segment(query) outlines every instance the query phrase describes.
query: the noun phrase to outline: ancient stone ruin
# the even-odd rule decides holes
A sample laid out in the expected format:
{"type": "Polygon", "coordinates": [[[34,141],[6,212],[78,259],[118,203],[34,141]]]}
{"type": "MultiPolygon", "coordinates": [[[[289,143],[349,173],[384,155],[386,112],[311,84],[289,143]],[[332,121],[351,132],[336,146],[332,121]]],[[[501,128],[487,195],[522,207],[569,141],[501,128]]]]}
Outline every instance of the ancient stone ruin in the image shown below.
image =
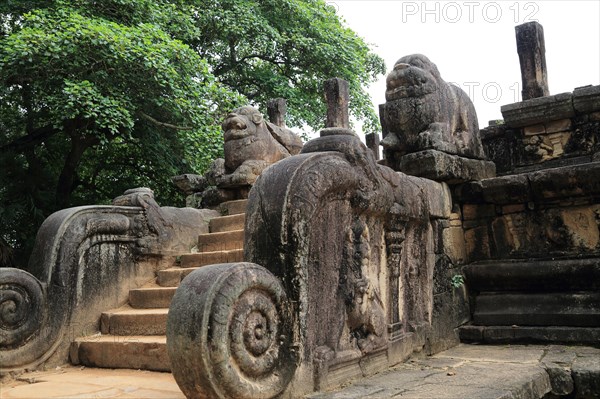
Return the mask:
{"type": "MultiPolygon", "coordinates": [[[[225,159],[216,162],[205,176],[182,175],[174,180],[190,195],[190,203],[209,203],[215,210],[159,207],[149,189],[135,189],[116,199],[113,206],[72,208],[51,216],[41,228],[28,270],[5,269],[0,276],[0,363],[3,373],[70,362],[87,366],[171,371],[187,398],[297,398],[315,391],[335,388],[394,366],[415,353],[432,354],[464,342],[493,343],[556,343],[598,345],[600,333],[600,85],[549,96],[541,25],[517,26],[525,101],[501,107],[505,122],[479,130],[475,108],[463,92],[447,84],[429,58],[418,54],[401,57],[387,78],[386,103],[381,106],[384,158],[377,160],[378,135],[370,135],[367,147],[349,127],[347,82],[336,78],[326,82],[327,126],[305,146],[283,125],[285,104],[280,100],[271,102],[269,124],[253,107],[235,109],[224,122],[225,159]]],[[[544,364],[553,384],[546,392],[553,397],[585,397],[585,392],[600,392],[595,375],[572,373],[570,364],[544,364]]]]}
{"type": "Polygon", "coordinates": [[[68,360],[70,348],[76,337],[96,334],[99,330],[99,321],[104,311],[124,305],[131,290],[141,287],[154,278],[157,271],[173,263],[175,256],[193,247],[195,234],[208,231],[209,220],[219,215],[218,211],[203,209],[160,207],[154,199],[152,190],[143,188],[129,191],[115,200],[113,206],[89,206],[65,209],[50,216],[43,224],[38,232],[36,244],[27,269],[4,268],[0,274],[0,345],[0,365],[2,373],[11,371],[63,364],[68,360]]]}
{"type": "Polygon", "coordinates": [[[455,182],[492,177],[496,173],[492,162],[486,162],[480,138],[477,118],[473,104],[464,91],[456,86],[446,83],[441,77],[436,65],[423,55],[415,54],[399,58],[386,80],[386,103],[380,107],[384,139],[380,142],[384,148],[385,164],[399,171],[436,180],[455,182]],[[426,168],[421,163],[427,163],[426,168]]]}
{"type": "Polygon", "coordinates": [[[233,110],[223,122],[225,159],[216,159],[212,164],[209,171],[203,176],[193,175],[181,175],[173,178],[174,183],[188,195],[188,206],[211,207],[230,200],[247,199],[250,188],[265,168],[282,159],[299,153],[302,147],[301,138],[285,127],[285,99],[275,99],[270,104],[269,112],[272,122],[265,121],[261,113],[255,108],[247,106],[233,110]]]}

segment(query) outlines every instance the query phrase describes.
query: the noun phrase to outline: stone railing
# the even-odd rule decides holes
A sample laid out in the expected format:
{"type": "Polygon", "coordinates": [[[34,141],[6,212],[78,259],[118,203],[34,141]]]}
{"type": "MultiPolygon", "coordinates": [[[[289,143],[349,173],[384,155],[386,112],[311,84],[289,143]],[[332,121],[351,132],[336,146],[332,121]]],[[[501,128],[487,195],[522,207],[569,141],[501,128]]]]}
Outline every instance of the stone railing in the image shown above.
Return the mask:
{"type": "Polygon", "coordinates": [[[403,174],[377,164],[373,154],[349,129],[329,128],[323,130],[320,137],[305,144],[301,154],[284,159],[265,170],[250,192],[246,221],[245,258],[248,262],[207,266],[192,273],[182,282],[171,304],[167,326],[167,345],[174,376],[187,397],[214,397],[247,398],[296,397],[315,390],[338,386],[346,381],[380,371],[400,362],[414,351],[436,352],[457,343],[456,327],[469,318],[464,289],[452,287],[450,283],[454,271],[442,237],[450,225],[451,199],[447,184],[403,174]]]}
{"type": "Polygon", "coordinates": [[[215,211],[158,207],[150,189],[135,189],[114,200],[119,206],[87,206],[67,209],[54,213],[41,225],[27,270],[8,268],[0,269],[0,365],[2,373],[36,368],[41,365],[63,364],[67,361],[70,343],[77,337],[97,333],[101,311],[125,304],[130,288],[137,288],[154,278],[156,270],[171,265],[175,254],[189,251],[199,233],[208,232],[208,219],[218,215],[215,211]]]}

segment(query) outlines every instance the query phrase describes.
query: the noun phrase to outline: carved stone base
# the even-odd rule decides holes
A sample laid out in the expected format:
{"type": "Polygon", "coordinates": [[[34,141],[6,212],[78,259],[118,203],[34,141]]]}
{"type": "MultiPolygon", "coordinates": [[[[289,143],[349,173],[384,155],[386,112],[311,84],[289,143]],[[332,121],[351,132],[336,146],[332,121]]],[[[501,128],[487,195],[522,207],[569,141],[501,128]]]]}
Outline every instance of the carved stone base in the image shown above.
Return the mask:
{"type": "Polygon", "coordinates": [[[320,355],[315,358],[315,390],[325,390],[338,387],[349,381],[366,377],[385,370],[389,367],[388,352],[388,348],[382,348],[363,356],[360,352],[351,350],[335,353],[331,350],[327,351],[326,348],[320,355]]]}
{"type": "Polygon", "coordinates": [[[253,263],[228,263],[206,266],[194,271],[181,283],[171,303],[167,325],[167,347],[173,374],[179,386],[187,398],[227,398],[246,399],[278,397],[286,388],[293,376],[298,363],[297,348],[293,343],[289,305],[284,289],[279,280],[264,268],[253,263]]]}
{"type": "Polygon", "coordinates": [[[419,152],[408,154],[401,157],[399,161],[399,170],[407,174],[426,178],[438,181],[442,181],[453,184],[469,181],[495,177],[495,166],[493,162],[466,158],[434,150],[427,150],[419,152]]]}

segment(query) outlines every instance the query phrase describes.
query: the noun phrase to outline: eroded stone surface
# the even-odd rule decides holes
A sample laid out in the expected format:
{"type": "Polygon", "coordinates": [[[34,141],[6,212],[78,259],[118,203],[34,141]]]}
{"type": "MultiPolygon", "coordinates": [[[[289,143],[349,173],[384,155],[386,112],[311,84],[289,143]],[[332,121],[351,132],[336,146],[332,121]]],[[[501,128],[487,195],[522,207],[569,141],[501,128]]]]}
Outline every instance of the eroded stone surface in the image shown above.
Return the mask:
{"type": "Polygon", "coordinates": [[[436,66],[427,57],[417,54],[403,57],[396,62],[386,81],[386,103],[383,108],[384,114],[383,118],[385,127],[384,138],[381,143],[384,148],[386,164],[399,171],[399,157],[409,153],[432,149],[469,158],[484,159],[484,154],[480,139],[477,118],[473,105],[464,91],[457,87],[447,83],[442,79],[436,66]]]}
{"type": "Polygon", "coordinates": [[[452,184],[495,177],[496,173],[494,163],[488,161],[466,158],[449,154],[435,150],[427,150],[419,152],[411,153],[400,157],[398,164],[398,169],[405,173],[437,181],[442,181],[452,184]]]}
{"type": "Polygon", "coordinates": [[[286,295],[280,282],[263,267],[249,263],[207,265],[193,272],[183,281],[172,300],[167,325],[167,347],[174,375],[180,387],[188,398],[208,397],[233,398],[271,398],[280,394],[289,384],[297,365],[297,354],[292,347],[293,339],[290,315],[286,295]]]}
{"type": "Polygon", "coordinates": [[[452,209],[450,190],[446,184],[395,172],[389,168],[377,165],[373,153],[350,131],[339,127],[324,129],[320,138],[308,142],[300,155],[285,159],[264,171],[251,191],[246,224],[253,227],[252,234],[246,236],[245,258],[266,267],[282,281],[289,295],[295,336],[301,349],[300,365],[287,393],[293,395],[342,384],[349,379],[366,376],[400,362],[414,350],[425,350],[429,354],[454,345],[459,341],[454,327],[467,320],[465,290],[452,288],[448,282],[454,273],[446,255],[440,229],[448,225],[452,209]]]}
{"type": "Polygon", "coordinates": [[[502,398],[527,399],[540,398],[552,390],[551,380],[546,370],[540,363],[546,351],[545,347],[493,346],[477,346],[462,345],[430,357],[415,359],[372,377],[357,381],[348,387],[331,393],[320,393],[306,396],[311,399],[364,398],[465,398],[498,399],[502,398]]]}
{"type": "Polygon", "coordinates": [[[267,166],[291,155],[298,154],[302,146],[301,139],[289,130],[265,121],[259,111],[252,107],[247,106],[233,110],[223,123],[225,161],[226,175],[217,181],[217,185],[224,187],[234,187],[240,185],[246,180],[245,185],[253,184],[259,174],[267,166]],[[240,171],[240,167],[249,161],[260,162],[262,166],[256,165],[240,171]],[[240,176],[230,177],[226,176],[236,174],[240,176]]]}
{"type": "Polygon", "coordinates": [[[600,150],[600,121],[598,117],[600,109],[600,86],[589,85],[575,89],[572,93],[565,93],[530,99],[517,103],[501,106],[505,124],[490,126],[482,130],[482,141],[487,157],[496,163],[498,174],[517,173],[588,163],[596,159],[600,150]]]}
{"type": "Polygon", "coordinates": [[[96,332],[101,313],[107,309],[119,307],[127,301],[129,289],[140,287],[155,277],[155,271],[173,264],[175,254],[189,251],[195,244],[197,234],[208,231],[209,219],[218,215],[217,211],[182,208],[160,207],[154,199],[152,190],[144,187],[125,191],[124,195],[115,199],[113,206],[90,206],[65,209],[51,215],[40,227],[28,268],[29,273],[19,269],[3,269],[0,275],[1,301],[0,316],[2,320],[0,366],[2,372],[38,367],[42,364],[50,365],[61,364],[67,360],[71,342],[78,337],[96,332]]]}
{"type": "Polygon", "coordinates": [[[537,22],[533,21],[515,27],[517,43],[517,48],[521,69],[522,82],[523,86],[522,93],[522,98],[525,100],[549,95],[547,71],[545,56],[545,44],[543,26],[537,22]]]}
{"type": "Polygon", "coordinates": [[[285,99],[275,99],[270,104],[269,112],[273,122],[266,121],[258,110],[249,106],[242,107],[234,110],[227,116],[222,125],[224,136],[224,158],[215,159],[204,176],[184,175],[174,177],[173,181],[187,196],[186,202],[188,206],[199,207],[214,207],[224,202],[247,198],[250,189],[260,175],[267,167],[280,160],[299,153],[303,145],[300,137],[285,127],[285,99]]]}

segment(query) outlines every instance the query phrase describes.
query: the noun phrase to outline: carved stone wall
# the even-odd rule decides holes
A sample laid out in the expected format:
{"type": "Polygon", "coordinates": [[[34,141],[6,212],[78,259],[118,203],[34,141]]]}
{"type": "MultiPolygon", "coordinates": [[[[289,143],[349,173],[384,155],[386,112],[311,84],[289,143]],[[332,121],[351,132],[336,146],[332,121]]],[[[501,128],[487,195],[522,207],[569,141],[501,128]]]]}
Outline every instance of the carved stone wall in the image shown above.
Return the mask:
{"type": "Polygon", "coordinates": [[[491,343],[543,343],[596,344],[600,336],[600,297],[598,290],[600,267],[600,86],[585,86],[568,93],[535,98],[502,107],[504,122],[483,130],[483,145],[487,154],[496,164],[500,177],[465,183],[454,189],[455,201],[459,202],[466,246],[465,255],[470,263],[464,270],[471,297],[472,324],[461,328],[461,340],[491,343]]]}
{"type": "Polygon", "coordinates": [[[482,130],[482,140],[485,151],[489,159],[495,162],[499,175],[528,172],[541,169],[586,163],[600,160],[600,86],[587,86],[575,89],[572,93],[563,93],[551,96],[541,97],[503,106],[502,111],[504,118],[503,124],[492,126],[482,130]]]}
{"type": "Polygon", "coordinates": [[[586,164],[549,169],[533,172],[484,180],[465,184],[456,189],[457,197],[462,204],[462,215],[464,222],[467,255],[471,261],[489,259],[598,256],[600,252],[600,205],[597,199],[600,192],[600,161],[586,164]]]}
{"type": "Polygon", "coordinates": [[[301,154],[284,159],[265,170],[251,190],[247,209],[244,257],[249,263],[214,265],[196,270],[183,282],[171,304],[167,326],[167,343],[176,380],[188,397],[299,397],[310,392],[339,386],[351,380],[376,373],[402,361],[414,352],[434,353],[459,343],[456,328],[469,318],[465,288],[456,288],[449,282],[458,271],[445,232],[452,228],[452,204],[448,185],[396,172],[375,162],[374,154],[347,128],[326,128],[321,131],[321,137],[306,143],[301,154]],[[272,305],[262,308],[261,301],[246,301],[251,292],[261,292],[272,305]],[[256,339],[262,342],[251,363],[239,364],[244,354],[255,350],[256,339]],[[266,381],[278,381],[267,389],[254,390],[266,381]],[[286,299],[281,299],[280,290],[284,290],[286,299]],[[224,299],[233,305],[222,306],[224,299]],[[215,329],[224,333],[214,335],[215,329]]]}
{"type": "Polygon", "coordinates": [[[436,351],[457,343],[455,328],[468,316],[464,291],[455,289],[444,283],[454,266],[446,255],[438,228],[449,225],[451,205],[449,189],[445,184],[406,175],[376,164],[372,153],[352,134],[337,129],[330,135],[325,135],[306,144],[301,155],[283,160],[265,171],[251,191],[247,215],[245,259],[264,266],[282,281],[288,295],[293,323],[293,345],[299,348],[298,368],[287,392],[300,393],[339,385],[350,379],[368,375],[402,361],[415,350],[436,351]]]}

